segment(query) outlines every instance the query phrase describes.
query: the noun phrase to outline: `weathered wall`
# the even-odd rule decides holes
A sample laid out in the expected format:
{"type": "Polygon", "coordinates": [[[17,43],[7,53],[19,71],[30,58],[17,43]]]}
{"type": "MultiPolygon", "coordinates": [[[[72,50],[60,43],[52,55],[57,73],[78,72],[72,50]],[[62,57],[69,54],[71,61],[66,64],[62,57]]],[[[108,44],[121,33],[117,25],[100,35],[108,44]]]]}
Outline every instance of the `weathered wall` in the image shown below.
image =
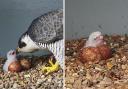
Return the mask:
{"type": "Polygon", "coordinates": [[[121,34],[128,33],[128,0],[66,0],[66,30],[65,35],[66,33],[66,39],[71,39],[83,37],[88,36],[89,33],[93,31],[99,30],[103,32],[104,33],[111,34],[116,33],[121,34]]]}

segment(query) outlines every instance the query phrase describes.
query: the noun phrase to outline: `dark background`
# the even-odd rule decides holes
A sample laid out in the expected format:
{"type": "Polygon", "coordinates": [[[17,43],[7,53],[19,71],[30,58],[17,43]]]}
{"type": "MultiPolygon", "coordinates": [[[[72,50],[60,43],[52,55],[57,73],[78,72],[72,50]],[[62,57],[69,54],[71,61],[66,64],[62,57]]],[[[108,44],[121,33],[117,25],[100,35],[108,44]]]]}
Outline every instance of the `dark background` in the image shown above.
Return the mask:
{"type": "Polygon", "coordinates": [[[61,8],[63,8],[63,0],[0,0],[0,55],[4,55],[11,49],[15,49],[17,45],[18,40],[21,34],[27,30],[32,21],[32,20],[41,15],[49,11],[61,8]]]}

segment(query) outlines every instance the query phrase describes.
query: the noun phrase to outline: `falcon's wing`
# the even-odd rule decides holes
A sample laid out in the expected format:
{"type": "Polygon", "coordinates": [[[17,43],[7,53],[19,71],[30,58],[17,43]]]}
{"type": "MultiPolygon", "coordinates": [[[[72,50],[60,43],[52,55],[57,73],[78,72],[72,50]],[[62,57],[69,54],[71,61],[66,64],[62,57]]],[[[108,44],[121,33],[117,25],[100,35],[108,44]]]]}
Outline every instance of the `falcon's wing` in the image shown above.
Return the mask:
{"type": "Polygon", "coordinates": [[[59,40],[63,39],[63,10],[55,10],[57,11],[52,11],[43,15],[39,17],[34,20],[33,21],[29,28],[27,32],[33,41],[37,42],[38,43],[52,43],[59,40]]]}

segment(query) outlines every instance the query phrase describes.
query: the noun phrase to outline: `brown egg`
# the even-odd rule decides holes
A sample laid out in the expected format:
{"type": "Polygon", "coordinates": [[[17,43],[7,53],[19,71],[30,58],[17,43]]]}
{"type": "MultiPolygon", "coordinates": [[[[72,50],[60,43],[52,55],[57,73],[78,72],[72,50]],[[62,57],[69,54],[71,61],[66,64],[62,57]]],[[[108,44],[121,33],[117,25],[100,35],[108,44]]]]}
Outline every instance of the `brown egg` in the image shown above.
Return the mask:
{"type": "Polygon", "coordinates": [[[101,59],[107,59],[111,57],[112,56],[111,53],[112,55],[110,47],[106,45],[103,45],[98,47],[103,58],[101,59]]]}
{"type": "Polygon", "coordinates": [[[20,72],[22,69],[21,65],[19,61],[15,61],[13,62],[9,65],[8,70],[12,72],[20,72]]]}
{"type": "Polygon", "coordinates": [[[89,61],[96,62],[100,60],[101,60],[102,57],[100,53],[98,48],[94,47],[87,47],[82,49],[80,54],[81,58],[80,58],[82,62],[88,62],[89,61]]]}
{"type": "Polygon", "coordinates": [[[31,68],[31,64],[28,60],[24,59],[21,59],[20,62],[21,65],[24,70],[27,70],[31,68]]]}
{"type": "Polygon", "coordinates": [[[80,60],[85,63],[86,62],[90,62],[88,61],[94,62],[98,62],[103,59],[107,59],[111,57],[111,49],[106,45],[101,45],[103,46],[95,47],[86,47],[81,50],[80,55],[80,60]]]}

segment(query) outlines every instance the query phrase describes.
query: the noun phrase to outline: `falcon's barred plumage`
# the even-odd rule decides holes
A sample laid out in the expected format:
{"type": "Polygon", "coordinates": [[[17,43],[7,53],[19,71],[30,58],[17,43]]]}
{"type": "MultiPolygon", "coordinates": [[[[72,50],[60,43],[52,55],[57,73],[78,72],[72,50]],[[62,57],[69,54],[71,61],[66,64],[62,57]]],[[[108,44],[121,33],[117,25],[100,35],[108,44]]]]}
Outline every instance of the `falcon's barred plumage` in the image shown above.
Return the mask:
{"type": "Polygon", "coordinates": [[[21,36],[19,40],[18,45],[17,51],[20,52],[31,52],[35,51],[39,49],[47,49],[52,52],[55,57],[57,61],[54,65],[50,59],[49,63],[51,64],[51,67],[46,67],[42,69],[46,69],[49,72],[54,72],[52,71],[58,70],[58,65],[60,65],[62,69],[63,68],[64,58],[64,47],[63,30],[63,10],[54,10],[56,11],[52,11],[45,14],[39,17],[32,21],[31,25],[30,26],[26,32],[21,36]]]}

